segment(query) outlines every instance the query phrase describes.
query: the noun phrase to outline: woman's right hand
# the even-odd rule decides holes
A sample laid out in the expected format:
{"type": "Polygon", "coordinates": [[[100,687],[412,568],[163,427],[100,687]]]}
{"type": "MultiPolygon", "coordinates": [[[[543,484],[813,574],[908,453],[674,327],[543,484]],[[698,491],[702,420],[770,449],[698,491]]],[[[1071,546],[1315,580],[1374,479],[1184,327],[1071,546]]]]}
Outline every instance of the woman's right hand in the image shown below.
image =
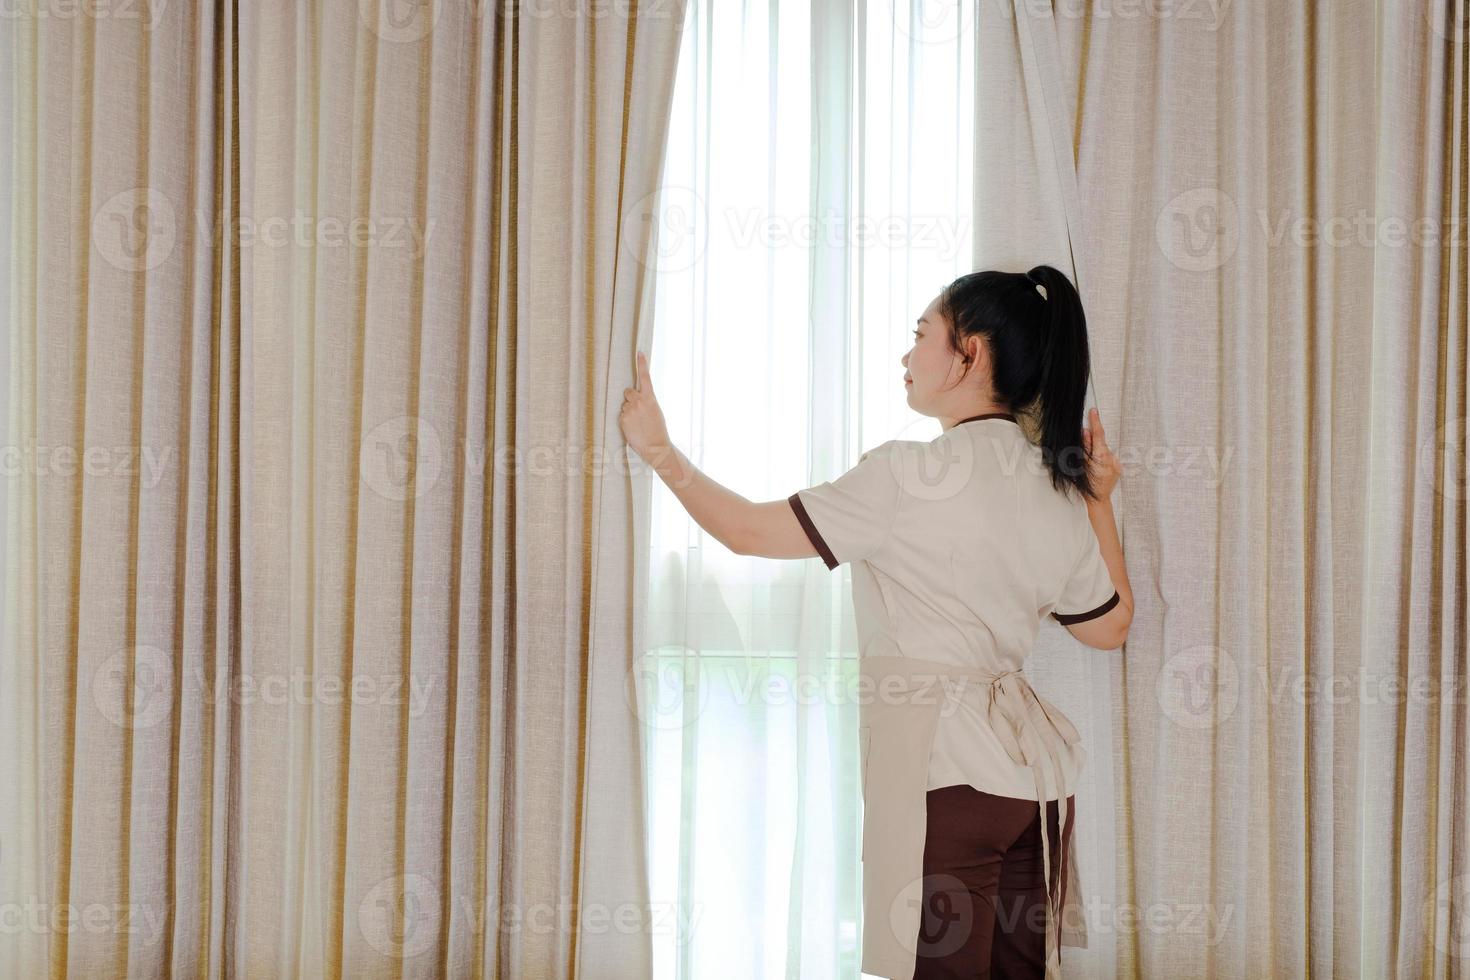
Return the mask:
{"type": "Polygon", "coordinates": [[[1107,444],[1098,409],[1094,407],[1089,411],[1088,422],[1083,431],[1083,447],[1088,456],[1088,472],[1093,489],[1099,502],[1109,501],[1112,492],[1122,475],[1122,465],[1107,444]]]}

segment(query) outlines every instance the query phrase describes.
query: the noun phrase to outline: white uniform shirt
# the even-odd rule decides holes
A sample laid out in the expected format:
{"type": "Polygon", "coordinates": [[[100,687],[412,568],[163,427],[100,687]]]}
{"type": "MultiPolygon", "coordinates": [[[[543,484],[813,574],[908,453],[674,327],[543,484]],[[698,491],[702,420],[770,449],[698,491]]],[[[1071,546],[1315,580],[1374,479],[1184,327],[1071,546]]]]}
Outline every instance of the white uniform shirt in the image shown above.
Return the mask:
{"type": "MultiPolygon", "coordinates": [[[[997,671],[1021,668],[1033,647],[1041,621],[1047,614],[1066,624],[1101,616],[1120,601],[1079,493],[1064,494],[1052,487],[1041,449],[1030,442],[1012,414],[989,413],[963,420],[932,441],[891,440],[864,454],[857,465],[836,479],[796,492],[787,499],[827,568],[852,563],[852,591],[860,655],[905,656],[997,671]]],[[[954,696],[945,705],[933,740],[928,787],[968,784],[985,793],[1038,800],[1033,771],[1012,760],[972,699],[954,696]]],[[[1087,753],[1075,744],[1062,757],[1063,793],[1073,794],[1087,753]]],[[[1047,772],[1045,799],[1058,798],[1056,780],[1047,772]]]]}

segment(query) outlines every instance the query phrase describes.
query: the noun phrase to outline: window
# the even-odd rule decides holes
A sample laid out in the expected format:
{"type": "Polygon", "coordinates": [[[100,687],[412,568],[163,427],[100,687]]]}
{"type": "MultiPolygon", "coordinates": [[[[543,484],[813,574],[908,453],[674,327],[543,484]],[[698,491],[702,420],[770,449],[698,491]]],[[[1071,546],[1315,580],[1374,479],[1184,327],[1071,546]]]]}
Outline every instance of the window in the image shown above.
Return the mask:
{"type": "MultiPolygon", "coordinates": [[[[650,367],[675,443],[715,479],[753,500],[774,500],[847,470],[864,450],[892,438],[932,438],[939,424],[907,409],[900,359],[911,343],[914,321],[942,286],[972,267],[973,34],[953,3],[834,3],[775,0],[763,5],[689,1],[658,214],[655,325],[650,367]]],[[[820,561],[777,561],[737,556],[706,536],[663,485],[655,481],[643,681],[650,705],[645,732],[656,975],[660,978],[859,976],[860,814],[856,702],[852,698],[857,653],[847,571],[829,572],[820,561]]]]}

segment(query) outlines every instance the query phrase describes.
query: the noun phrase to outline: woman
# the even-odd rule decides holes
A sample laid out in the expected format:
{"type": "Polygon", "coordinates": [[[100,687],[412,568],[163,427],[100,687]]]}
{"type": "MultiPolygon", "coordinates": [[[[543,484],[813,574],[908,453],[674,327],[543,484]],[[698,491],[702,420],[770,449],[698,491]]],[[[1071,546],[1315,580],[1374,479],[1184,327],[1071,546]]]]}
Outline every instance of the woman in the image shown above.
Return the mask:
{"type": "Polygon", "coordinates": [[[1109,497],[1121,474],[1095,408],[1080,425],[1090,365],[1085,320],[1079,297],[1064,273],[1043,264],[1023,273],[984,271],[962,276],[943,289],[919,318],[913,346],[902,358],[909,406],[940,421],[943,434],[929,442],[891,440],[866,453],[848,473],[775,502],[753,503],[712,481],[671,445],[642,352],[638,356],[638,388],[625,390],[620,422],[625,436],[705,530],[738,554],[780,558],[821,557],[829,570],[850,561],[860,650],[860,738],[863,753],[864,973],[890,977],[1058,977],[1061,944],[1086,945],[1075,862],[1070,857],[1072,796],[1086,756],[1072,723],[1030,687],[1021,668],[1048,614],[1091,648],[1120,648],[1131,623],[1133,601],[1109,497]]]}

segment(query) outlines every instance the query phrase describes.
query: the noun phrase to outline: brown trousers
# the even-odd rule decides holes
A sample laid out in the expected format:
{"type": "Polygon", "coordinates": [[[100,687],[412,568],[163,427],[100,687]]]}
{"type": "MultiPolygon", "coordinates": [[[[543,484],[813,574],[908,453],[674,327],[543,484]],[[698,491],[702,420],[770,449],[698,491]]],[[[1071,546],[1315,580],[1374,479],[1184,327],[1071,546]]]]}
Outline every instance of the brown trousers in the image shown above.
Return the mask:
{"type": "MultiPolygon", "coordinates": [[[[915,980],[950,978],[1015,980],[1045,977],[1045,892],[1042,886],[1043,859],[1038,801],[991,795],[962,784],[927,791],[927,823],[923,867],[923,906],[917,950],[915,980]]],[[[1052,890],[1065,887],[1065,865],[1075,812],[1073,798],[1069,797],[1065,843],[1058,840],[1058,801],[1047,801],[1052,890]]]]}

